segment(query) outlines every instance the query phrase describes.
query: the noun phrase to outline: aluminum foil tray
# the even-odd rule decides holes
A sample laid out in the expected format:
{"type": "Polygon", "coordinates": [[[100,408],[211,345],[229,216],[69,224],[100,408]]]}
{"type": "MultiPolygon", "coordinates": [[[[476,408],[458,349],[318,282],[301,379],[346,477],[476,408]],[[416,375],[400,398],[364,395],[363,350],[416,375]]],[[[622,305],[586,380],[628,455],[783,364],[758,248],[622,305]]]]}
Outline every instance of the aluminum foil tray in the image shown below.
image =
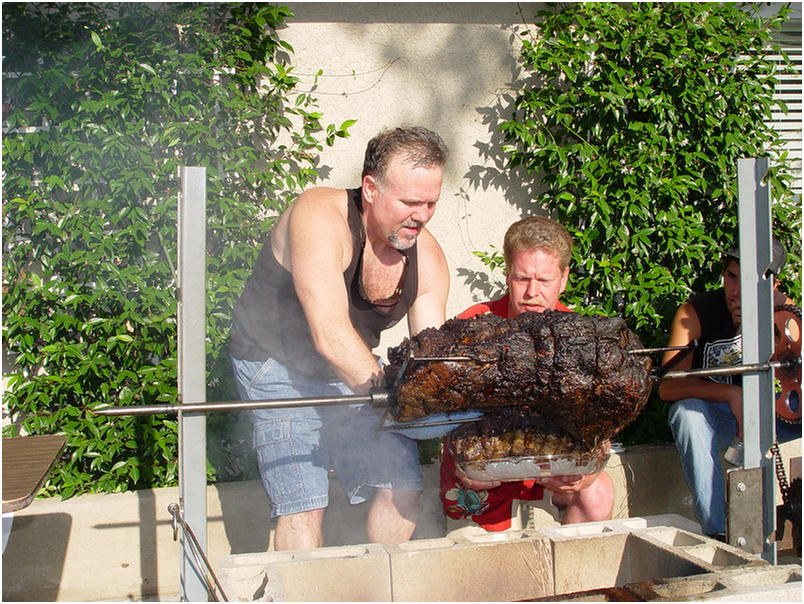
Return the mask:
{"type": "Polygon", "coordinates": [[[456,464],[468,478],[481,481],[499,480],[504,482],[533,479],[541,477],[594,474],[603,470],[610,456],[610,449],[599,449],[589,452],[534,456],[526,457],[514,457],[477,461],[463,461],[456,464]]]}

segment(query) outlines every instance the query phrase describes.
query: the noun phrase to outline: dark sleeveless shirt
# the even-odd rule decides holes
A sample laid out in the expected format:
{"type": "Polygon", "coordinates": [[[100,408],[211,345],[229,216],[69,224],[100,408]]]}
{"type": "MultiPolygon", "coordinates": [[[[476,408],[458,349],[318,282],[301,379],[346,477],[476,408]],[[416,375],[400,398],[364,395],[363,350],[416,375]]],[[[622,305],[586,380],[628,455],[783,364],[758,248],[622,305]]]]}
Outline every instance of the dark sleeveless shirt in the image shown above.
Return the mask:
{"type": "MultiPolygon", "coordinates": [[[[337,379],[336,371],[315,349],[309,326],[294,287],[291,274],[275,258],[271,251],[270,234],[258,255],[254,268],[234,309],[230,348],[231,355],[240,359],[260,361],[272,358],[295,371],[324,380],[337,379]]],[[[417,294],[418,280],[417,249],[415,245],[406,251],[407,263],[401,296],[397,303],[389,309],[380,309],[364,299],[360,293],[360,270],[366,237],[361,218],[362,204],[361,189],[349,189],[348,194],[348,225],[352,234],[353,250],[350,264],[343,274],[349,297],[349,313],[352,324],[370,350],[378,345],[382,331],[391,327],[406,315],[417,294]]]]}
{"type": "MultiPolygon", "coordinates": [[[[727,367],[741,364],[742,360],[741,336],[738,327],[734,325],[731,315],[726,304],[724,288],[696,295],[691,301],[699,319],[701,327],[701,335],[693,357],[693,368],[727,367]]],[[[736,384],[741,384],[741,376],[709,376],[710,380],[723,383],[736,384]]]]}

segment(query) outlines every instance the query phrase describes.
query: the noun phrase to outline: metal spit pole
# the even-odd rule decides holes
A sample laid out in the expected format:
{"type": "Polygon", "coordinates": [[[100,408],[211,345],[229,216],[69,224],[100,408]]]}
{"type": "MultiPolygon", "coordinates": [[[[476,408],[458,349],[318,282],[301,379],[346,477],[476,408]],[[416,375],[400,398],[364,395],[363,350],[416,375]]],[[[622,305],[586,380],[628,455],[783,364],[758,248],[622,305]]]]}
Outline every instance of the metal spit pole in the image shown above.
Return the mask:
{"type": "Polygon", "coordinates": [[[180,411],[198,413],[222,412],[253,409],[343,405],[349,404],[372,403],[375,407],[384,406],[382,399],[387,399],[387,393],[384,397],[380,394],[368,395],[342,395],[327,397],[245,400],[240,400],[217,402],[188,402],[176,405],[168,404],[98,408],[92,410],[95,414],[109,416],[151,415],[158,414],[175,414],[180,411]]]}
{"type": "Polygon", "coordinates": [[[666,372],[662,377],[665,379],[675,379],[695,377],[710,377],[740,374],[746,374],[746,376],[753,374],[759,374],[777,368],[784,368],[790,366],[790,362],[786,361],[770,361],[768,362],[742,364],[738,366],[714,368],[679,370],[666,372]]]}

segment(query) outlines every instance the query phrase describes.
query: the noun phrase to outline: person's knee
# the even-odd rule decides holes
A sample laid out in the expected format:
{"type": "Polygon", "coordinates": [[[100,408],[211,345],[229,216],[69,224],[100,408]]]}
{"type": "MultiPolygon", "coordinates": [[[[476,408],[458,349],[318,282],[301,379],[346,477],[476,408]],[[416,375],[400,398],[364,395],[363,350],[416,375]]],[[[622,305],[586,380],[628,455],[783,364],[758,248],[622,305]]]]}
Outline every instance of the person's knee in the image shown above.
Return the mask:
{"type": "Polygon", "coordinates": [[[421,493],[420,491],[397,490],[385,489],[377,489],[375,496],[379,505],[386,507],[395,509],[402,518],[415,518],[418,512],[421,493]]]}
{"type": "Polygon", "coordinates": [[[395,491],[388,489],[377,489],[369,514],[367,522],[368,535],[371,542],[380,543],[398,543],[409,540],[414,533],[418,519],[419,491],[395,491]]]}
{"type": "Polygon", "coordinates": [[[555,505],[564,510],[562,524],[571,524],[581,522],[591,522],[602,521],[611,519],[614,505],[614,485],[608,474],[602,472],[595,481],[583,489],[571,495],[554,493],[552,499],[555,505]]]}
{"type": "Polygon", "coordinates": [[[685,399],[674,402],[669,408],[668,415],[670,424],[678,423],[681,420],[687,415],[689,406],[690,399],[685,399]]]}
{"type": "Polygon", "coordinates": [[[292,530],[316,530],[322,528],[326,508],[320,508],[307,511],[283,515],[277,517],[277,522],[292,530]]]}
{"type": "Polygon", "coordinates": [[[323,520],[325,512],[325,508],[277,516],[274,538],[274,547],[275,551],[315,548],[323,546],[323,520]]]}
{"type": "Polygon", "coordinates": [[[576,498],[576,504],[587,521],[599,521],[611,519],[614,503],[614,488],[613,483],[608,475],[603,471],[594,482],[585,489],[577,493],[576,498]]]}
{"type": "Polygon", "coordinates": [[[674,436],[678,437],[678,435],[693,429],[697,426],[707,422],[706,417],[706,413],[705,402],[698,399],[683,399],[672,404],[668,412],[668,421],[674,436]]]}
{"type": "Polygon", "coordinates": [[[611,519],[613,511],[615,495],[613,482],[609,476],[603,471],[592,486],[595,490],[592,507],[590,514],[596,520],[606,520],[611,519]]]}

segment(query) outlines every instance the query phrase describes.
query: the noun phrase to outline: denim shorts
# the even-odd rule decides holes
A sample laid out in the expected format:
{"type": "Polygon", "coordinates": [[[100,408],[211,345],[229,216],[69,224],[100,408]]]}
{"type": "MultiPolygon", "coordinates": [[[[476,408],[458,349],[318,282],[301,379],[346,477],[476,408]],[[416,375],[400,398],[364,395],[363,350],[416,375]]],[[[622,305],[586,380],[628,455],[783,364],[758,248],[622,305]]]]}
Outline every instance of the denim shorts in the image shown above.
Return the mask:
{"type": "MultiPolygon", "coordinates": [[[[416,442],[402,435],[380,429],[380,414],[367,404],[345,404],[333,406],[257,409],[247,411],[253,426],[253,442],[256,450],[261,480],[270,498],[272,517],[324,508],[328,505],[329,471],[332,467],[352,505],[370,499],[376,488],[417,491],[423,489],[416,442]]],[[[245,400],[291,398],[329,397],[353,393],[344,383],[320,381],[291,371],[275,360],[253,361],[231,358],[240,396],[245,400]]]]}

